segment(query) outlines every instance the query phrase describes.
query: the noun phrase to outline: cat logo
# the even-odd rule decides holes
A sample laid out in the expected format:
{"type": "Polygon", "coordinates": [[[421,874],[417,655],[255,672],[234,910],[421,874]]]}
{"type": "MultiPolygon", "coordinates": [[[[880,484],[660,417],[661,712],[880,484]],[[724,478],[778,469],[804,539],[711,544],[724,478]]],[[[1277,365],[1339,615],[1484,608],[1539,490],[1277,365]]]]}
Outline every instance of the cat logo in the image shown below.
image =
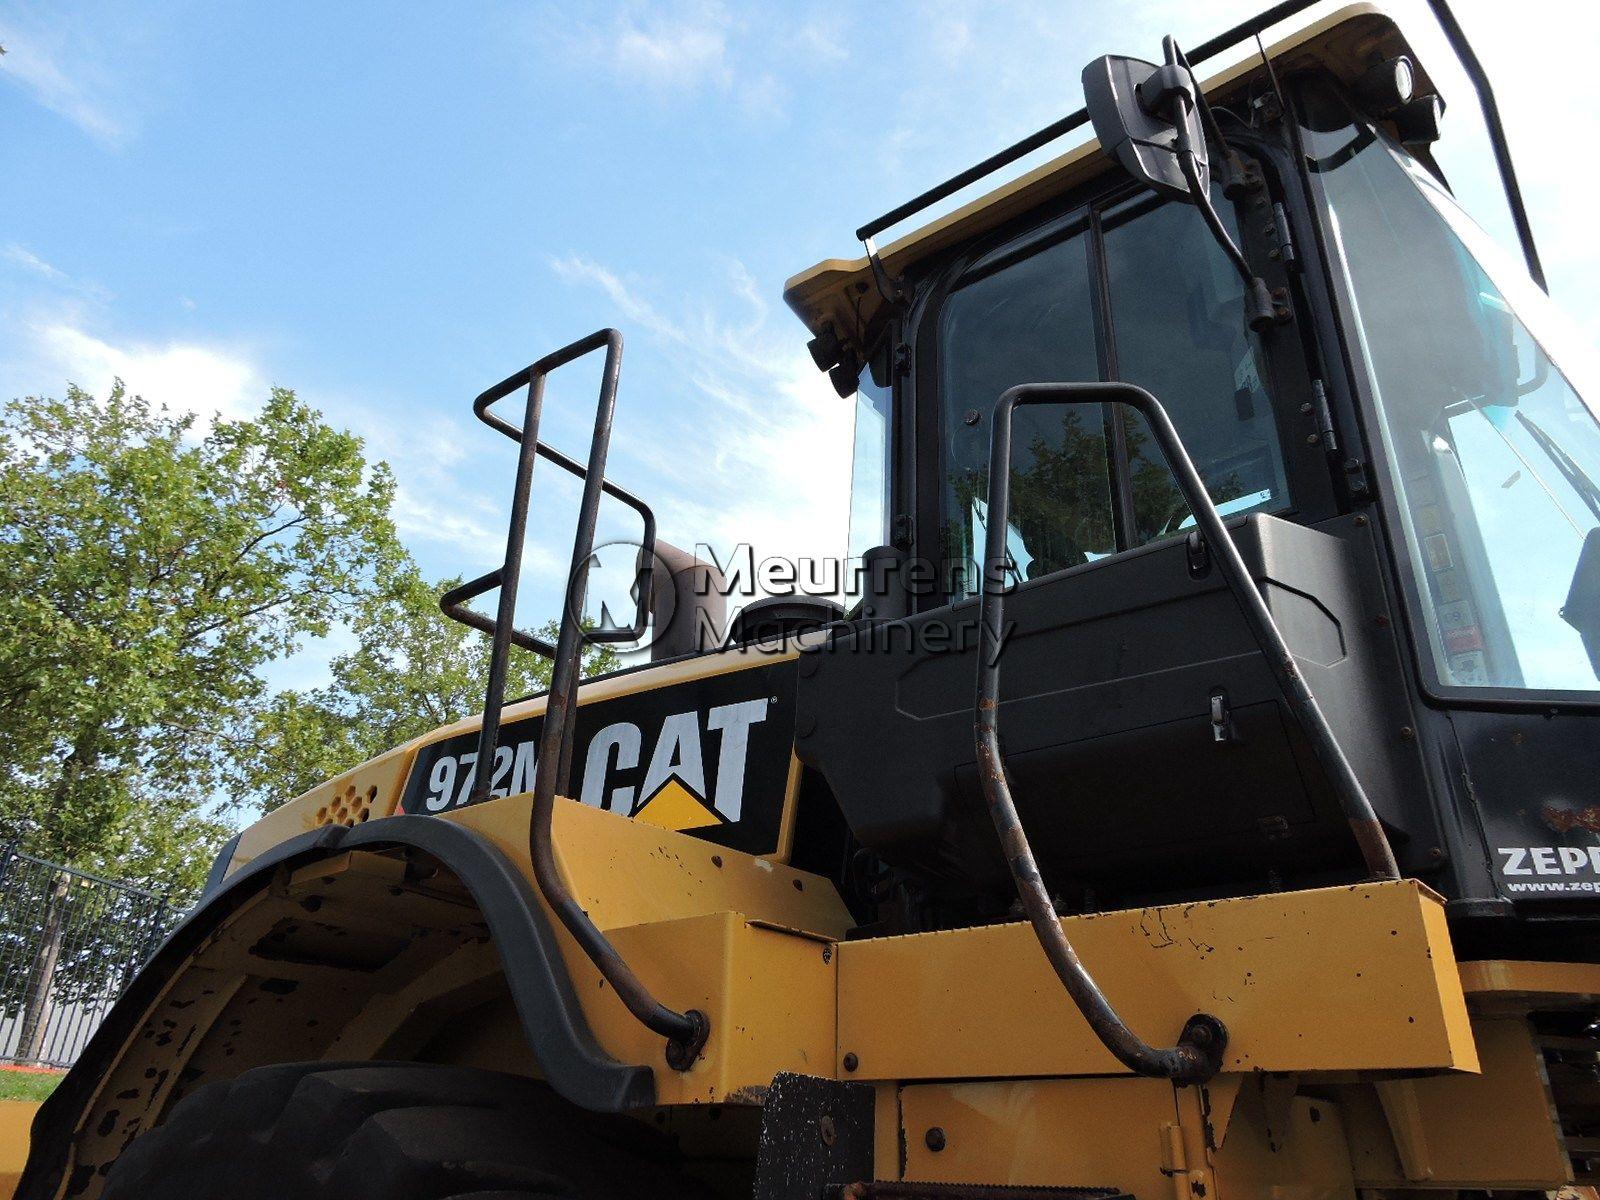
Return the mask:
{"type": "MultiPolygon", "coordinates": [[[[794,743],[795,662],[768,662],[748,669],[732,670],[579,704],[572,746],[572,763],[566,794],[586,804],[648,824],[754,853],[770,853],[777,842],[794,743]]],[[[476,731],[467,731],[420,748],[398,811],[416,815],[444,814],[471,803],[479,776],[476,731]]],[[[532,714],[503,724],[486,791],[489,800],[531,792],[544,717],[532,714]]]]}
{"type": "MultiPolygon", "coordinates": [[[[646,823],[674,830],[700,829],[740,820],[743,806],[751,728],[766,721],[771,700],[765,697],[666,715],[653,732],[648,757],[640,721],[618,721],[602,727],[588,740],[577,794],[582,803],[626,814],[646,823]],[[707,758],[715,764],[715,789],[707,789],[707,758]]],[[[472,748],[438,754],[428,769],[420,803],[404,810],[437,813],[467,805],[477,778],[475,739],[467,739],[472,748]]],[[[525,721],[509,727],[497,753],[488,795],[495,799],[532,790],[540,721],[525,721]]]]}
{"type": "Polygon", "coordinates": [[[638,723],[617,722],[600,729],[589,742],[580,797],[584,803],[630,814],[634,818],[662,828],[685,830],[738,821],[742,810],[751,727],[766,720],[770,700],[764,698],[713,707],[708,712],[688,711],[665,716],[656,737],[641,784],[626,783],[640,766],[643,734],[638,723]],[[715,796],[707,798],[705,746],[708,734],[718,734],[715,796]]]}

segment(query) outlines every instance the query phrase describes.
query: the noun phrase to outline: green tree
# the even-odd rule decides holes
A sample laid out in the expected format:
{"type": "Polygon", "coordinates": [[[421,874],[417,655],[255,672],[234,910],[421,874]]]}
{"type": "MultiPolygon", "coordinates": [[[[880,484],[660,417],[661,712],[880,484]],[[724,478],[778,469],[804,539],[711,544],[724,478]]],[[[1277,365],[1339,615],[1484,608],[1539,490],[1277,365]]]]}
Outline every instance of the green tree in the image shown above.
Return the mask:
{"type": "MultiPolygon", "coordinates": [[[[255,710],[234,766],[236,791],[269,810],[305,792],[314,786],[420,734],[482,711],[489,646],[485,636],[443,615],[438,596],[461,581],[453,579],[430,584],[413,568],[363,602],[350,622],[358,647],[331,662],[332,682],[318,689],[280,692],[255,710]]],[[[509,699],[545,689],[550,677],[548,660],[513,648],[505,693],[509,699]]],[[[586,647],[583,673],[593,674],[616,668],[618,658],[609,647],[586,647]]],[[[539,632],[548,640],[555,640],[556,627],[552,621],[539,632]]]]}
{"type": "MultiPolygon", "coordinates": [[[[128,394],[119,381],[103,402],[72,386],[63,399],[27,397],[0,408],[0,669],[0,836],[45,859],[161,888],[181,904],[198,887],[211,854],[227,834],[216,799],[230,752],[228,730],[263,690],[259,667],[295,649],[304,636],[324,633],[403,559],[388,515],[394,486],[386,466],[366,464],[359,439],[330,427],[289,391],[274,388],[258,418],[200,425],[128,394]]],[[[90,920],[91,937],[66,938],[68,925],[84,923],[85,888],[66,872],[49,872],[41,881],[40,903],[6,914],[6,932],[34,956],[28,974],[0,1002],[0,1011],[19,1014],[18,1055],[38,1059],[44,1043],[49,1005],[100,993],[110,963],[135,963],[151,930],[126,920],[90,920]]]]}
{"type": "Polygon", "coordinates": [[[0,626],[0,827],[42,858],[180,888],[204,874],[206,845],[224,837],[215,799],[233,750],[229,733],[264,690],[258,668],[294,650],[304,636],[324,634],[403,560],[389,516],[394,483],[386,466],[367,464],[360,439],[331,427],[289,391],[274,388],[257,418],[201,425],[127,393],[119,382],[102,401],[72,386],[63,399],[26,398],[0,410],[0,626]]]}

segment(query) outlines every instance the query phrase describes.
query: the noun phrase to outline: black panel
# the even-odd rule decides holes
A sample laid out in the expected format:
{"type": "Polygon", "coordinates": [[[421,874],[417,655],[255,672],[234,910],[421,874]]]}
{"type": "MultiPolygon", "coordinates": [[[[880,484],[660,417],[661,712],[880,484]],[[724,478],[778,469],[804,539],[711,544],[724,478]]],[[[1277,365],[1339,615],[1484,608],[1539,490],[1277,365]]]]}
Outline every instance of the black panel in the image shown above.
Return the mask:
{"type": "MultiPolygon", "coordinates": [[[[704,813],[705,826],[683,829],[690,835],[752,853],[769,853],[776,847],[786,786],[794,726],[794,661],[756,661],[756,665],[602,700],[579,702],[569,794],[602,808],[636,816],[671,781],[684,787],[704,813]]],[[[435,814],[464,806],[472,789],[478,735],[475,730],[426,746],[417,754],[399,810],[414,815],[435,814]]],[[[501,727],[491,798],[531,790],[542,715],[510,722],[501,727]]]]}
{"type": "MultiPolygon", "coordinates": [[[[1344,821],[1217,571],[1194,562],[1183,539],[1171,539],[1022,585],[1008,601],[1006,616],[1016,624],[1003,651],[1001,732],[1021,814],[1048,882],[1071,902],[1089,887],[1101,907],[1167,896],[1260,888],[1276,875],[1287,885],[1360,877],[1361,863],[1344,821]],[[1212,695],[1223,698],[1225,741],[1213,734],[1212,695]]],[[[826,778],[860,843],[946,897],[1009,895],[1009,881],[977,784],[973,729],[976,605],[970,602],[871,627],[859,626],[801,657],[797,752],[826,778]],[[949,645],[926,644],[941,622],[950,630],[949,645]]],[[[1404,736],[1412,721],[1391,629],[1373,618],[1368,598],[1376,565],[1366,526],[1347,520],[1331,534],[1258,514],[1229,522],[1239,547],[1411,873],[1434,865],[1406,850],[1435,844],[1436,832],[1415,740],[1404,736]]]]}
{"type": "Polygon", "coordinates": [[[814,1200],[835,1194],[834,1189],[874,1177],[874,1089],[869,1085],[831,1080],[783,1072],[776,1075],[764,1101],[754,1191],[755,1200],[814,1200]]]}
{"type": "Polygon", "coordinates": [[[1530,713],[1457,711],[1451,713],[1486,840],[1495,882],[1502,895],[1520,905],[1577,898],[1593,901],[1600,887],[1600,714],[1590,712],[1530,713]]]}

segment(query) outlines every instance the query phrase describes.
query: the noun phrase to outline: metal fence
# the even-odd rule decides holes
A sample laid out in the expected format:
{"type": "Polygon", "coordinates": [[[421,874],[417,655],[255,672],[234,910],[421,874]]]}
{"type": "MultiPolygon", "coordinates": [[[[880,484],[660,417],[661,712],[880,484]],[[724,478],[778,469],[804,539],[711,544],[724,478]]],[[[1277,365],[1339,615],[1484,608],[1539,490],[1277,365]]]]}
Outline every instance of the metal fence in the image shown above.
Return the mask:
{"type": "Polygon", "coordinates": [[[163,895],[26,855],[13,847],[0,848],[0,1063],[58,1067],[70,1066],[139,967],[155,949],[170,923],[170,909],[163,895]]]}

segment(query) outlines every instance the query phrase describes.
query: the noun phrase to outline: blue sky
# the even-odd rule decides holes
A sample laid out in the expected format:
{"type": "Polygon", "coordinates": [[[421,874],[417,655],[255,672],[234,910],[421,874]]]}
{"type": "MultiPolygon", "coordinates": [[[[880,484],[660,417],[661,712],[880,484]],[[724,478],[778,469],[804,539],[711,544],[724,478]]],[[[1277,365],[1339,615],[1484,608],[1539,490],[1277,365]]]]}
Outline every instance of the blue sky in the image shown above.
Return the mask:
{"type": "MultiPolygon", "coordinates": [[[[499,559],[511,446],[470,420],[470,397],[541,353],[605,324],[627,336],[612,476],[655,504],[668,541],[818,556],[844,552],[851,412],[805,358],[803,330],[780,302],[782,280],[817,259],[858,253],[850,232],[862,221],[1079,104],[1081,64],[1108,50],[1156,57],[1162,31],[1192,45],[1254,11],[1253,3],[1004,3],[989,5],[458,4],[16,3],[0,1],[0,119],[7,162],[0,183],[0,394],[60,393],[68,379],[101,392],[114,374],[151,399],[204,412],[249,413],[272,383],[292,387],[392,463],[402,484],[397,514],[406,544],[430,576],[479,572],[499,559]]],[[[1600,46],[1600,15],[1563,4],[1526,4],[1513,26],[1498,3],[1457,4],[1499,88],[1557,297],[1600,334],[1596,255],[1574,166],[1600,124],[1573,64],[1600,46]],[[1539,114],[1554,111],[1564,132],[1542,130],[1539,114]]],[[[1451,102],[1444,159],[1469,206],[1494,233],[1503,231],[1466,91],[1451,72],[1438,71],[1451,102]]],[[[548,568],[563,556],[573,494],[544,473],[530,567],[548,568]]],[[[546,434],[574,452],[585,444],[592,376],[553,387],[546,434]]],[[[274,674],[282,683],[315,683],[338,636],[274,674]]]]}

